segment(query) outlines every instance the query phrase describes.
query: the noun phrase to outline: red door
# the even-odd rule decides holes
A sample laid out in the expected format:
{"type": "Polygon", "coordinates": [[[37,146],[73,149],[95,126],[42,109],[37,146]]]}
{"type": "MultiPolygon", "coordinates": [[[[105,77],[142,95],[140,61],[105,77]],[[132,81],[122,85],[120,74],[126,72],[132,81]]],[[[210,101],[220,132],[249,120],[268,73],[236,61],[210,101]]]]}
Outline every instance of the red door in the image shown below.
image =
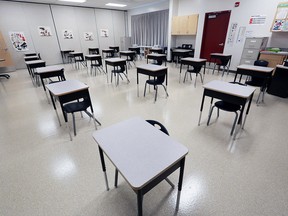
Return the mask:
{"type": "Polygon", "coordinates": [[[218,12],[212,12],[206,13],[205,18],[203,33],[201,51],[200,58],[210,59],[210,53],[223,53],[227,32],[230,16],[231,11],[220,11],[218,12]]]}

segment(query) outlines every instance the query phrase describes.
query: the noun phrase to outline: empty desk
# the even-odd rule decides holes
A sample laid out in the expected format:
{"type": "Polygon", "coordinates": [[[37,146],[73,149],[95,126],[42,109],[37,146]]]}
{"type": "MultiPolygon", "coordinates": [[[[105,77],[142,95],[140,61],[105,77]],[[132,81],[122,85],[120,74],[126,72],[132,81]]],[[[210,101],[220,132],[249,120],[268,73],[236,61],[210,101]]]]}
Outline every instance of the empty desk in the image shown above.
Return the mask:
{"type": "Polygon", "coordinates": [[[237,75],[240,74],[240,77],[238,81],[241,82],[242,75],[246,75],[256,77],[265,79],[264,83],[263,81],[263,85],[260,89],[260,93],[257,99],[257,101],[256,103],[258,104],[260,98],[261,92],[263,96],[262,101],[264,100],[264,92],[265,92],[269,81],[272,76],[272,75],[274,68],[268,67],[257,66],[251,65],[246,65],[245,64],[237,66],[237,70],[235,74],[234,81],[235,82],[237,78],[237,75]]]}
{"type": "MultiPolygon", "coordinates": [[[[180,168],[180,171],[178,183],[178,191],[176,205],[176,209],[178,209],[182,187],[183,176],[184,172],[185,158],[188,153],[188,149],[184,146],[145,121],[145,120],[136,117],[113,125],[109,127],[100,130],[93,133],[93,137],[98,145],[102,168],[105,178],[107,190],[109,190],[104,154],[106,155],[137,195],[138,211],[138,216],[142,216],[143,214],[142,206],[143,200],[143,196],[177,169],[180,168]]],[[[115,185],[117,188],[117,181],[115,181],[115,185]]],[[[116,180],[117,175],[116,173],[115,180],[116,180]]]]}
{"type": "Polygon", "coordinates": [[[277,64],[276,69],[272,78],[271,83],[267,90],[268,93],[273,95],[281,97],[286,98],[288,97],[288,66],[278,65],[277,64]]]}
{"type": "Polygon", "coordinates": [[[239,129],[242,127],[243,129],[246,119],[246,118],[249,112],[250,107],[254,92],[256,89],[253,87],[239,85],[226,82],[217,80],[215,80],[203,85],[204,90],[200,109],[200,114],[198,124],[199,126],[200,124],[205,97],[206,96],[211,97],[210,107],[212,105],[213,101],[214,97],[215,98],[229,102],[235,104],[240,105],[241,107],[240,115],[237,124],[240,126],[238,130],[236,129],[234,135],[234,139],[235,139],[239,129]],[[242,124],[242,117],[244,112],[245,106],[248,101],[248,107],[247,107],[244,121],[242,124]]]}
{"type": "Polygon", "coordinates": [[[126,60],[129,66],[131,66],[130,62],[134,62],[133,63],[135,66],[135,61],[134,63],[136,55],[135,51],[128,50],[130,51],[120,51],[120,59],[122,56],[126,56],[126,60]]]}
{"type": "Polygon", "coordinates": [[[40,59],[38,55],[33,55],[35,56],[25,56],[24,59],[25,63],[27,61],[39,60],[40,59]]]}
{"type": "Polygon", "coordinates": [[[210,54],[209,67],[212,60],[214,64],[213,71],[212,73],[214,73],[214,71],[217,64],[218,66],[218,73],[221,65],[223,67],[223,71],[222,76],[223,76],[225,72],[225,68],[226,68],[226,72],[229,73],[229,70],[231,62],[232,55],[228,54],[218,53],[212,53],[210,54]]]}
{"type": "Polygon", "coordinates": [[[61,50],[61,55],[63,62],[64,63],[68,62],[69,64],[69,55],[72,51],[73,52],[75,51],[71,49],[67,49],[65,50],[61,50]]]}
{"type": "Polygon", "coordinates": [[[88,48],[89,55],[90,54],[98,54],[96,55],[101,54],[99,52],[99,48],[88,48]]]}
{"type": "Polygon", "coordinates": [[[165,63],[165,67],[167,63],[167,59],[166,54],[153,53],[151,54],[147,54],[146,59],[147,57],[147,64],[149,63],[149,59],[151,59],[157,61],[156,65],[157,64],[158,65],[162,65],[163,60],[165,63]]]}
{"type": "MultiPolygon", "coordinates": [[[[90,60],[90,71],[92,75],[92,69],[93,67],[97,68],[100,72],[104,72],[105,74],[105,72],[102,65],[102,59],[101,55],[95,54],[91,54],[89,55],[85,55],[86,64],[88,67],[87,61],[90,60]]],[[[95,73],[96,75],[96,70],[95,73]]]]}
{"type": "MultiPolygon", "coordinates": [[[[108,81],[108,72],[107,65],[108,65],[112,66],[114,71],[116,71],[118,67],[121,68],[125,67],[125,71],[123,71],[123,74],[126,76],[128,84],[130,82],[128,78],[128,74],[126,61],[125,59],[117,58],[111,58],[109,59],[105,59],[106,72],[107,76],[107,83],[108,81]],[[126,75],[125,73],[126,70],[126,75]]],[[[118,78],[118,82],[117,80],[116,85],[118,85],[119,81],[119,75],[118,78]]],[[[111,71],[111,84],[112,82],[112,75],[113,75],[111,71]]]]}
{"type": "Polygon", "coordinates": [[[103,49],[102,52],[103,58],[109,58],[114,57],[114,49],[103,49]],[[104,55],[105,52],[106,55],[104,55]]]}
{"type": "Polygon", "coordinates": [[[35,73],[35,69],[39,67],[44,67],[46,66],[46,62],[42,60],[34,60],[32,61],[26,61],[25,63],[27,67],[29,73],[31,77],[33,84],[38,85],[39,85],[38,79],[37,77],[37,73],[35,73]]]}
{"type": "Polygon", "coordinates": [[[176,64],[178,64],[178,63],[181,59],[182,58],[187,57],[189,56],[189,52],[192,50],[184,49],[172,49],[172,60],[173,62],[175,56],[176,58],[176,64]]]}
{"type": "Polygon", "coordinates": [[[35,52],[28,52],[23,55],[28,56],[34,56],[38,54],[35,52]]]}
{"type": "Polygon", "coordinates": [[[68,120],[66,114],[64,113],[63,106],[66,103],[80,99],[87,96],[88,97],[90,101],[90,106],[91,112],[90,114],[87,110],[86,114],[90,116],[94,121],[96,124],[96,122],[100,125],[102,124],[94,117],[92,104],[90,99],[90,95],[88,89],[89,87],[85,84],[77,80],[66,80],[66,81],[54,83],[46,85],[46,87],[49,91],[51,98],[52,103],[58,119],[60,125],[61,127],[61,124],[55,103],[54,98],[58,98],[63,115],[65,121],[68,128],[69,135],[71,140],[72,140],[72,138],[68,124],[68,120]]]}
{"type": "Polygon", "coordinates": [[[163,54],[163,49],[158,47],[153,47],[151,48],[150,49],[150,53],[154,53],[163,54]]]}
{"type": "Polygon", "coordinates": [[[167,71],[168,71],[167,67],[157,65],[149,64],[145,64],[143,65],[137,66],[137,95],[139,98],[139,74],[142,74],[146,75],[156,77],[165,75],[166,79],[166,87],[167,89],[168,80],[167,71]]]}
{"type": "MultiPolygon", "coordinates": [[[[181,75],[182,67],[183,65],[187,65],[187,71],[189,68],[189,66],[192,66],[195,71],[194,73],[200,73],[200,72],[202,68],[202,66],[204,66],[204,70],[203,74],[205,75],[206,65],[206,61],[208,60],[199,58],[184,57],[186,58],[182,58],[181,61],[180,70],[179,81],[180,83],[181,75]]],[[[195,85],[196,83],[196,78],[195,80],[195,85]]],[[[185,80],[185,77],[184,78],[185,80]]]]}

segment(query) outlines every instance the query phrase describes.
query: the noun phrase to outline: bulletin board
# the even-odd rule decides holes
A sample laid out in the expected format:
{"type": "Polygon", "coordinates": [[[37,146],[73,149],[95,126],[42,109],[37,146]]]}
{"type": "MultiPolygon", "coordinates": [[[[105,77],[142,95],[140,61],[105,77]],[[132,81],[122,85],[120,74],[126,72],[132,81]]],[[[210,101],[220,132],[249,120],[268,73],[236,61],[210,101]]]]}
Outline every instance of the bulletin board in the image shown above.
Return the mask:
{"type": "Polygon", "coordinates": [[[271,31],[274,32],[288,32],[288,2],[283,2],[278,4],[274,19],[272,24],[271,31]]]}

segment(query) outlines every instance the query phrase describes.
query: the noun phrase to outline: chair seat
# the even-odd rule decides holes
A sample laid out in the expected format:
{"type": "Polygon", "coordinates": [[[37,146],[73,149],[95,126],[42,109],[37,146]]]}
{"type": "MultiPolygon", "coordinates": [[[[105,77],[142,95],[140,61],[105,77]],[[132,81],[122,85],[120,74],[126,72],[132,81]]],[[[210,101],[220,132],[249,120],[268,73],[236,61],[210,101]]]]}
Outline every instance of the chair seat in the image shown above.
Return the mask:
{"type": "Polygon", "coordinates": [[[86,110],[89,106],[85,101],[81,101],[83,102],[75,102],[66,104],[63,106],[65,111],[68,113],[70,113],[82,111],[86,110]]]}
{"type": "Polygon", "coordinates": [[[215,101],[215,106],[220,109],[223,110],[230,112],[235,112],[239,110],[240,110],[240,105],[233,104],[228,102],[222,101],[217,101],[216,103],[215,101]]]}
{"type": "Polygon", "coordinates": [[[152,85],[160,85],[164,82],[157,79],[153,80],[155,79],[150,79],[152,80],[147,80],[146,83],[152,85]]]}

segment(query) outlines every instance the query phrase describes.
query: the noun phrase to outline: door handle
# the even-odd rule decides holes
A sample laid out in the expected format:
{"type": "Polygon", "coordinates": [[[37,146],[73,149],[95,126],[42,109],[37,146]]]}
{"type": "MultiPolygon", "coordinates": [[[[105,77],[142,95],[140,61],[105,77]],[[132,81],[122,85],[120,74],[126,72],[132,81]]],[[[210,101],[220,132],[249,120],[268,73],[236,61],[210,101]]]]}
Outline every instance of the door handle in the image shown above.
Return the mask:
{"type": "Polygon", "coordinates": [[[224,43],[220,43],[222,44],[219,44],[219,46],[224,46],[224,43]]]}

